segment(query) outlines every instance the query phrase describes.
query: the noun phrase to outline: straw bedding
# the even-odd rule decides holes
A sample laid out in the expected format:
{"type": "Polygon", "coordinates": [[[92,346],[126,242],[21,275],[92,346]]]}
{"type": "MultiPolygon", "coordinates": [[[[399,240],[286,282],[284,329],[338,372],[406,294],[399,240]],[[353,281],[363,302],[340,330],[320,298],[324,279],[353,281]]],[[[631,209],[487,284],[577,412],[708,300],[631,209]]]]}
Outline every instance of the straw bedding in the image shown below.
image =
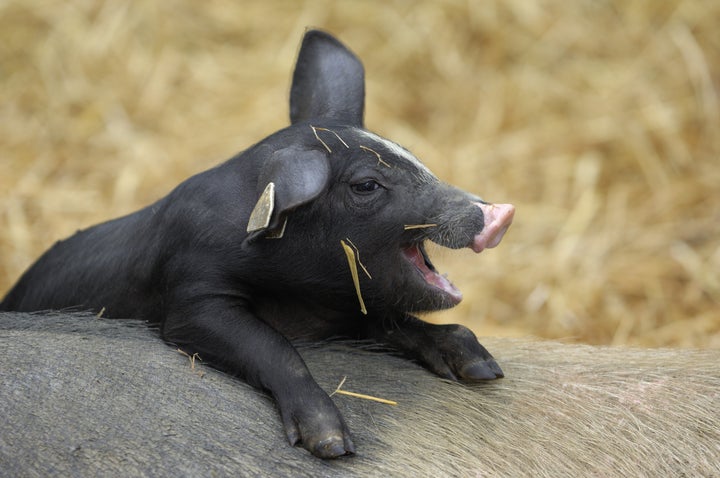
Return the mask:
{"type": "Polygon", "coordinates": [[[429,316],[428,320],[466,323],[482,335],[529,335],[589,343],[720,348],[720,35],[720,3],[711,1],[449,1],[163,2],[7,0],[0,5],[0,291],[5,291],[28,265],[53,242],[91,224],[132,211],[160,197],[187,176],[210,167],[288,123],[287,100],[291,66],[304,28],[315,25],[335,33],[364,59],[368,83],[367,124],[372,129],[408,147],[444,179],[493,201],[514,203],[518,208],[515,223],[500,246],[477,257],[466,251],[431,251],[436,261],[465,293],[466,299],[454,310],[429,316]]]}

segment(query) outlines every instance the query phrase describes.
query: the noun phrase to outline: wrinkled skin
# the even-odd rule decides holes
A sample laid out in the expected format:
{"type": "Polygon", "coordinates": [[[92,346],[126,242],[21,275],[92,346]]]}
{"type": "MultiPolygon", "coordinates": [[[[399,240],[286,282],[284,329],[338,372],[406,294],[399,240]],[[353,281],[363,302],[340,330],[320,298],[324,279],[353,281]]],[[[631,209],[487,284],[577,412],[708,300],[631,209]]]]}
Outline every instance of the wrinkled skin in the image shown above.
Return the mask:
{"type": "Polygon", "coordinates": [[[300,444],[318,457],[331,458],[355,452],[350,433],[334,403],[313,379],[291,341],[340,337],[369,340],[389,345],[443,377],[455,380],[487,380],[504,376],[499,366],[467,327],[429,325],[410,314],[456,306],[462,294],[434,268],[423,247],[427,239],[449,248],[468,247],[478,252],[498,244],[515,213],[511,205],[496,205],[442,183],[408,151],[363,129],[364,75],[360,61],[334,38],[319,31],[306,33],[295,70],[291,94],[291,125],[213,169],[188,179],[160,201],[131,215],[92,227],[56,244],[28,270],[0,305],[0,310],[25,311],[74,307],[102,311],[105,317],[144,319],[158,324],[164,339],[272,394],[278,406],[290,444],[300,444]],[[358,271],[353,278],[351,263],[358,271]]]}

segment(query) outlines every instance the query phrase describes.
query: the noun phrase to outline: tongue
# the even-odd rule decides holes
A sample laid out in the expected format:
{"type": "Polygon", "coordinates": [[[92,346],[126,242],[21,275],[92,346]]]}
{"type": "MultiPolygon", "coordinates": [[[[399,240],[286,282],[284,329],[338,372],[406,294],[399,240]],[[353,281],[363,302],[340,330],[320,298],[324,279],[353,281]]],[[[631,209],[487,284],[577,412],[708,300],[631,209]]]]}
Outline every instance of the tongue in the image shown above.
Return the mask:
{"type": "Polygon", "coordinates": [[[509,204],[493,204],[475,203],[483,212],[485,224],[482,231],[475,236],[470,246],[474,252],[478,253],[487,248],[492,248],[497,246],[512,222],[515,210],[514,206],[509,204]]]}

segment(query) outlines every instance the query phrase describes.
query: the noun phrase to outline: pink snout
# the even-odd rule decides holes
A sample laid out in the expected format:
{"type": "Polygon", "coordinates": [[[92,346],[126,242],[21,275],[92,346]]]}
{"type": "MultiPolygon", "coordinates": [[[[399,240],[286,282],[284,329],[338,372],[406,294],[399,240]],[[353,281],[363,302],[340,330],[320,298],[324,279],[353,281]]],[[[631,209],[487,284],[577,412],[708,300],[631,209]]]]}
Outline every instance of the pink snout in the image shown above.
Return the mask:
{"type": "Polygon", "coordinates": [[[495,247],[499,244],[505,233],[511,224],[514,216],[515,208],[512,204],[491,204],[475,203],[483,212],[485,224],[483,230],[475,236],[470,247],[474,252],[479,253],[485,249],[495,247]]]}

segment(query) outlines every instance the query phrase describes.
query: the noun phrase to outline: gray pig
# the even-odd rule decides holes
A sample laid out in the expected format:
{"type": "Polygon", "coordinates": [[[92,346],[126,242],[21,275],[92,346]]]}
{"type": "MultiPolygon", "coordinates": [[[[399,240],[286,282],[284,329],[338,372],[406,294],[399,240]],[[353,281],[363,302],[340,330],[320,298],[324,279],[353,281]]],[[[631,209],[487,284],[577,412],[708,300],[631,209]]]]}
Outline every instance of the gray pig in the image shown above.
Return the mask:
{"type": "Polygon", "coordinates": [[[99,319],[87,315],[0,313],[0,476],[17,477],[163,476],[424,477],[452,476],[463,477],[720,477],[720,350],[636,350],[488,338],[508,374],[506,379],[465,385],[437,378],[409,360],[334,343],[298,349],[320,386],[331,394],[346,375],[342,389],[395,401],[395,406],[340,394],[331,397],[352,428],[358,451],[354,457],[331,461],[316,460],[302,450],[285,446],[274,404],[246,384],[170,350],[142,322],[99,319]]]}
{"type": "Polygon", "coordinates": [[[300,444],[319,457],[330,458],[353,453],[355,449],[344,419],[325,391],[316,382],[290,340],[321,340],[337,337],[387,344],[446,379],[475,381],[503,377],[500,367],[468,328],[456,325],[430,325],[411,314],[451,307],[461,301],[461,293],[432,265],[423,243],[428,240],[450,248],[470,248],[477,252],[497,245],[513,219],[512,205],[493,204],[440,182],[417,158],[403,148],[364,129],[364,73],[360,60],[326,32],[308,31],[304,37],[294,73],[290,97],[291,126],[272,135],[215,168],[188,179],[161,200],[133,214],[86,229],[54,245],[29,268],[0,304],[0,310],[17,311],[76,308],[102,312],[105,317],[143,319],[159,326],[163,339],[270,393],[276,401],[290,444],[300,444]]]}

